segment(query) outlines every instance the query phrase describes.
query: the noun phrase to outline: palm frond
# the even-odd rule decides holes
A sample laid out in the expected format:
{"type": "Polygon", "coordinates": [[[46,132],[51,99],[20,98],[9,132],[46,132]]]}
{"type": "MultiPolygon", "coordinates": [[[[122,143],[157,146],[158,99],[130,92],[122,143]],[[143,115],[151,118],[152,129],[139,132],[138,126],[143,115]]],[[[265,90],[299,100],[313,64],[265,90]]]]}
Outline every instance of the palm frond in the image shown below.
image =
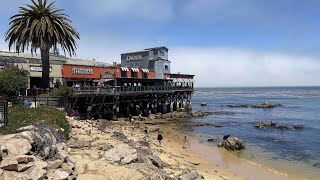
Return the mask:
{"type": "Polygon", "coordinates": [[[31,0],[32,3],[23,7],[19,7],[19,12],[15,15],[10,18],[10,28],[6,31],[5,38],[6,41],[9,45],[9,49],[13,49],[18,52],[22,52],[30,47],[32,53],[39,49],[50,48],[48,49],[55,48],[54,49],[60,46],[63,51],[68,53],[70,56],[75,55],[77,47],[76,41],[80,39],[80,35],[71,25],[72,21],[67,17],[69,16],[61,12],[65,11],[62,9],[57,9],[55,6],[55,2],[50,3],[46,0],[31,0]]]}

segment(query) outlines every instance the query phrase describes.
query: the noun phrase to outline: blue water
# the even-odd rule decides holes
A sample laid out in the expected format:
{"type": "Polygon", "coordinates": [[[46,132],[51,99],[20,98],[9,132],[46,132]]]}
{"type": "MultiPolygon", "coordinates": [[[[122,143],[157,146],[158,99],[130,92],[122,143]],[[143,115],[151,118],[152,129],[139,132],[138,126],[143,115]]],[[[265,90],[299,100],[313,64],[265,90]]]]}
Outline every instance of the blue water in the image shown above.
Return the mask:
{"type": "Polygon", "coordinates": [[[222,138],[223,135],[230,134],[239,138],[245,142],[247,148],[240,153],[242,157],[247,158],[253,161],[264,164],[289,172],[293,172],[301,174],[306,177],[320,177],[320,87],[272,87],[268,88],[202,88],[196,89],[192,101],[194,111],[214,111],[230,112],[225,115],[216,115],[199,118],[194,118],[190,121],[199,122],[208,122],[224,126],[219,128],[211,126],[195,127],[192,130],[204,140],[207,138],[222,138]],[[288,125],[292,129],[284,130],[270,128],[264,129],[253,128],[254,122],[271,121],[288,125]],[[274,104],[281,104],[285,106],[269,109],[247,108],[231,108],[224,105],[229,104],[233,105],[242,104],[256,105],[260,104],[265,101],[274,104]],[[302,125],[305,127],[300,130],[293,130],[292,125],[302,125]],[[201,102],[207,102],[209,106],[203,107],[199,106],[201,102]]]}

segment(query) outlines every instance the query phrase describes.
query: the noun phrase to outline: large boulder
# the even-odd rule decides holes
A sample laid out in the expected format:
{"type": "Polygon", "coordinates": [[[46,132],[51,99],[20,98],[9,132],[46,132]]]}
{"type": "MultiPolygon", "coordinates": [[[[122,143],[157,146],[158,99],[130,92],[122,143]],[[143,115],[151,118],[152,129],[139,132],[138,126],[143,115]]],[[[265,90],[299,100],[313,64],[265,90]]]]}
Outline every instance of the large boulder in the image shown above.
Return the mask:
{"type": "Polygon", "coordinates": [[[5,146],[7,151],[9,155],[14,156],[24,155],[28,153],[29,153],[32,148],[31,144],[30,143],[27,139],[13,137],[10,139],[6,139],[1,137],[0,142],[1,146],[5,146]]]}
{"type": "Polygon", "coordinates": [[[136,161],[138,158],[137,152],[136,149],[134,149],[127,144],[120,144],[115,147],[111,149],[110,150],[103,153],[105,159],[114,162],[120,162],[123,164],[128,164],[132,162],[132,161],[136,161]]]}
{"type": "Polygon", "coordinates": [[[178,177],[178,180],[199,180],[204,179],[203,176],[194,171],[193,172],[189,172],[178,177]]]}
{"type": "Polygon", "coordinates": [[[239,150],[244,149],[245,146],[244,146],[242,141],[239,139],[235,137],[231,137],[227,138],[228,139],[222,141],[219,145],[219,147],[224,147],[225,149],[234,151],[235,150],[239,150]]]}
{"type": "Polygon", "coordinates": [[[255,123],[255,125],[254,126],[258,128],[272,127],[276,127],[277,124],[271,121],[266,121],[268,122],[261,122],[255,123]]]}
{"type": "Polygon", "coordinates": [[[205,102],[201,102],[201,104],[199,105],[203,106],[207,106],[207,103],[205,102]]]}
{"type": "Polygon", "coordinates": [[[33,179],[31,180],[36,180],[43,179],[46,173],[46,170],[40,168],[36,166],[33,166],[29,168],[26,172],[26,174],[27,174],[33,179]]]}
{"type": "Polygon", "coordinates": [[[20,173],[11,171],[6,171],[4,172],[3,173],[3,177],[2,175],[3,180],[29,180],[31,179],[29,175],[24,173],[20,173]]]}
{"type": "Polygon", "coordinates": [[[6,158],[1,161],[0,168],[5,170],[12,171],[17,171],[18,169],[18,162],[15,157],[8,157],[6,158]]]}
{"type": "Polygon", "coordinates": [[[163,169],[164,165],[163,161],[157,156],[155,155],[152,155],[148,156],[148,159],[150,159],[152,163],[152,164],[161,169],[163,169]]]}

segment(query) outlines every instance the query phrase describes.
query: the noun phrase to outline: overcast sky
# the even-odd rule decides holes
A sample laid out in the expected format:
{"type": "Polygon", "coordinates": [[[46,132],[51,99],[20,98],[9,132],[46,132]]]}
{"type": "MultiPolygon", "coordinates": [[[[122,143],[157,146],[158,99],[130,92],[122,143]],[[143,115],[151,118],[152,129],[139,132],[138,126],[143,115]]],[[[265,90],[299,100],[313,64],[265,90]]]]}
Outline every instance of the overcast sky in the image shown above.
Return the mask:
{"type": "MultiPolygon", "coordinates": [[[[314,0],[305,1],[295,0],[195,0],[57,0],[56,4],[59,8],[63,8],[73,22],[73,26],[80,32],[81,39],[78,43],[77,57],[88,59],[95,59],[112,63],[114,61],[120,62],[120,53],[156,46],[167,46],[169,50],[169,59],[172,63],[172,72],[196,74],[196,86],[216,87],[227,86],[303,86],[320,85],[320,10],[320,1],[314,0]]],[[[0,13],[0,48],[8,48],[4,40],[4,34],[9,25],[9,17],[18,12],[18,6],[22,6],[30,0],[1,0],[0,13]]]]}

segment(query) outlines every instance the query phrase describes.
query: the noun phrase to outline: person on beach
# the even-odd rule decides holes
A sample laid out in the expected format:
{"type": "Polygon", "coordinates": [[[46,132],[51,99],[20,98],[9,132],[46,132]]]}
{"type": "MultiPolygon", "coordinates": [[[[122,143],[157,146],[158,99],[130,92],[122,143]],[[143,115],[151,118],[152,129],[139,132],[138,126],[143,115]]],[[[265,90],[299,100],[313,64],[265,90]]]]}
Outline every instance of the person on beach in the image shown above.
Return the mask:
{"type": "Polygon", "coordinates": [[[146,126],[144,131],[145,135],[145,141],[147,141],[148,143],[149,139],[149,131],[147,127],[146,126]]]}
{"type": "Polygon", "coordinates": [[[162,133],[161,135],[160,131],[158,131],[158,135],[157,140],[159,141],[159,145],[161,148],[161,142],[163,138],[162,133]]]}
{"type": "Polygon", "coordinates": [[[184,147],[182,147],[187,149],[188,142],[187,137],[186,135],[184,138],[184,147]]]}
{"type": "Polygon", "coordinates": [[[139,113],[139,119],[137,120],[142,121],[142,113],[139,113]]]}
{"type": "Polygon", "coordinates": [[[130,114],[129,114],[128,119],[131,124],[132,115],[130,114]]]}
{"type": "Polygon", "coordinates": [[[130,124],[133,125],[134,121],[134,119],[135,118],[131,117],[130,124]]]}

